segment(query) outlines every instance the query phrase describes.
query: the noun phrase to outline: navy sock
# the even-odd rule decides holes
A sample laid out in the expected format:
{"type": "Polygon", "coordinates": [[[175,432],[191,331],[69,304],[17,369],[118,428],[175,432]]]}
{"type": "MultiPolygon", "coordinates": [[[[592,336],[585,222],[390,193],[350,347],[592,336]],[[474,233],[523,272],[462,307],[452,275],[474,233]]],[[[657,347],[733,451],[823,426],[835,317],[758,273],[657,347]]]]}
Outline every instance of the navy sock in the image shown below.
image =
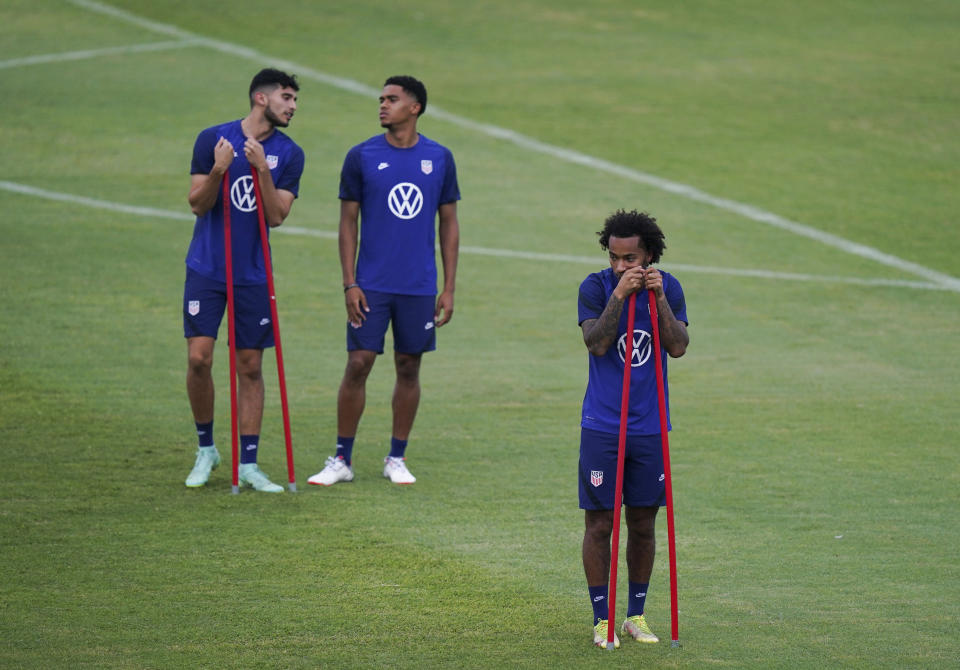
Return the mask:
{"type": "Polygon", "coordinates": [[[256,463],[257,461],[258,440],[259,436],[257,435],[241,435],[240,438],[241,445],[240,464],[256,463]]]}
{"type": "Polygon", "coordinates": [[[348,466],[352,464],[352,451],[355,438],[354,437],[346,438],[348,437],[337,436],[336,452],[335,456],[343,458],[343,459],[348,466]]]}
{"type": "Polygon", "coordinates": [[[404,458],[405,450],[409,441],[405,440],[399,440],[392,437],[391,440],[391,445],[389,457],[404,458]]]}
{"type": "Polygon", "coordinates": [[[645,601],[649,584],[647,583],[638,583],[630,581],[628,584],[628,592],[629,596],[627,610],[627,617],[638,615],[642,615],[644,612],[645,601]]]}
{"type": "Polygon", "coordinates": [[[210,447],[214,446],[213,431],[213,421],[206,423],[195,423],[198,437],[198,447],[210,447]]]}
{"type": "Polygon", "coordinates": [[[608,619],[608,585],[602,585],[600,586],[588,587],[590,597],[594,615],[594,626],[600,621],[608,619]]]}

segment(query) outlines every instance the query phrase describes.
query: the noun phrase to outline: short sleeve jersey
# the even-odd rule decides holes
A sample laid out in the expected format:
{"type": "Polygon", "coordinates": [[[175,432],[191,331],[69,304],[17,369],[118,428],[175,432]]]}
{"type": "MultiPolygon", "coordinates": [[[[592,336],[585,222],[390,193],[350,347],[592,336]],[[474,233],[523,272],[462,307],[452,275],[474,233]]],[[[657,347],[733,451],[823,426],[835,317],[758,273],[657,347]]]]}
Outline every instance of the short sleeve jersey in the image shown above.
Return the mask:
{"type": "MultiPolygon", "coordinates": [[[[601,432],[619,433],[622,390],[628,309],[626,302],[618,325],[616,343],[602,356],[588,354],[589,364],[588,383],[582,406],[581,426],[601,432]]],[[[631,435],[654,435],[660,433],[659,410],[648,293],[644,291],[636,294],[634,333],[635,346],[632,361],[627,432],[631,435]]],[[[591,274],[580,285],[578,314],[579,322],[600,317],[619,280],[610,267],[600,272],[591,274]]],[[[681,285],[675,277],[661,270],[666,298],[677,320],[687,322],[685,299],[681,285]]],[[[661,350],[669,431],[669,391],[667,383],[667,352],[661,350]]]]}
{"type": "MultiPolygon", "coordinates": [[[[214,166],[214,149],[220,137],[226,138],[234,147],[234,158],[229,168],[231,203],[230,216],[234,283],[240,285],[253,285],[266,283],[266,277],[256,204],[250,165],[243,151],[245,139],[240,119],[203,130],[196,139],[191,166],[191,174],[208,174],[214,166]]],[[[193,236],[186,258],[186,265],[200,274],[214,280],[225,281],[225,258],[223,212],[223,196],[221,184],[214,207],[196,219],[193,236]]],[[[304,167],[304,154],[301,148],[282,132],[276,130],[262,143],[275,187],[298,195],[300,178],[304,167]]]]}
{"type": "Polygon", "coordinates": [[[339,199],[360,203],[360,240],[356,274],[357,283],[364,289],[405,295],[435,295],[437,291],[437,272],[435,256],[436,219],[439,206],[460,200],[455,163],[452,152],[421,134],[413,148],[399,148],[389,144],[384,135],[378,135],[352,148],[346,155],[341,173],[339,199]]]}

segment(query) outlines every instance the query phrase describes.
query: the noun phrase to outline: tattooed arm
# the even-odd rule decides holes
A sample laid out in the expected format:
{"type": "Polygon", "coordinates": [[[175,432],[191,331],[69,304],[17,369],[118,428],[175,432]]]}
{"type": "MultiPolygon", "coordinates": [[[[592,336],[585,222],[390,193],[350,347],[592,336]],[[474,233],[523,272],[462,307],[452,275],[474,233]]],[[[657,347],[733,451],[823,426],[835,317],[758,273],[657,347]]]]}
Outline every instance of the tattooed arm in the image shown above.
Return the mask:
{"type": "Polygon", "coordinates": [[[685,324],[677,319],[665,297],[662,293],[657,298],[657,308],[659,319],[659,332],[662,346],[672,358],[683,356],[689,343],[689,335],[685,324]]]}
{"type": "Polygon", "coordinates": [[[614,343],[616,339],[619,322],[626,299],[642,287],[644,278],[644,268],[637,266],[624,271],[621,275],[617,286],[612,292],[600,316],[595,319],[585,319],[581,324],[584,342],[589,352],[596,356],[603,356],[614,343]]]}
{"type": "Polygon", "coordinates": [[[584,342],[589,352],[596,356],[603,356],[616,339],[617,330],[624,303],[623,299],[617,297],[616,294],[612,294],[599,318],[586,320],[581,323],[584,342]]]}
{"type": "Polygon", "coordinates": [[[661,274],[653,267],[644,268],[638,266],[624,272],[617,287],[612,293],[601,315],[595,319],[586,319],[581,324],[584,342],[589,352],[597,356],[603,356],[615,342],[618,326],[626,298],[641,290],[647,289],[653,290],[657,301],[661,342],[665,351],[672,357],[680,357],[685,353],[689,338],[685,324],[676,319],[663,291],[661,274]]]}
{"type": "Polygon", "coordinates": [[[653,290],[656,300],[659,319],[659,333],[662,347],[672,357],[677,358],[683,356],[689,343],[689,337],[686,326],[683,322],[677,320],[663,290],[663,277],[656,268],[650,267],[645,269],[644,285],[646,289],[653,290]]]}

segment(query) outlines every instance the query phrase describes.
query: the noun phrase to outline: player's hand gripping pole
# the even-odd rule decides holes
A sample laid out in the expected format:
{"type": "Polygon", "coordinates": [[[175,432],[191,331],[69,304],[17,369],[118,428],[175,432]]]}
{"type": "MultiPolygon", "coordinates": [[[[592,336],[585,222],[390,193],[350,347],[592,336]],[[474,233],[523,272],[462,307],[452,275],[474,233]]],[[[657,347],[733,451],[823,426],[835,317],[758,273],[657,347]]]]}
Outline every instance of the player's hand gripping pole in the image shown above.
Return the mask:
{"type": "Polygon", "coordinates": [[[251,166],[251,170],[257,207],[260,235],[269,294],[278,374],[287,459],[289,487],[290,492],[296,492],[296,485],[289,414],[278,315],[272,267],[272,263],[258,172],[255,167],[251,166]]]}
{"type": "Polygon", "coordinates": [[[654,291],[649,289],[649,306],[656,374],[663,459],[668,532],[671,600],[671,631],[672,647],[679,647],[678,628],[677,570],[671,472],[670,465],[668,431],[664,378],[663,373],[656,298],[654,291]]]}
{"type": "Polygon", "coordinates": [[[608,593],[608,629],[607,650],[614,650],[615,624],[615,612],[617,573],[619,550],[619,534],[621,519],[623,477],[629,409],[630,378],[635,345],[634,332],[636,301],[636,294],[632,294],[628,299],[628,310],[624,352],[624,367],[621,406],[614,508],[608,593]]]}
{"type": "Polygon", "coordinates": [[[232,493],[239,494],[238,465],[239,442],[237,374],[236,365],[235,313],[230,216],[231,208],[229,171],[226,170],[223,179],[223,194],[222,198],[225,252],[225,278],[227,297],[228,343],[229,353],[231,408],[232,469],[232,493]]]}

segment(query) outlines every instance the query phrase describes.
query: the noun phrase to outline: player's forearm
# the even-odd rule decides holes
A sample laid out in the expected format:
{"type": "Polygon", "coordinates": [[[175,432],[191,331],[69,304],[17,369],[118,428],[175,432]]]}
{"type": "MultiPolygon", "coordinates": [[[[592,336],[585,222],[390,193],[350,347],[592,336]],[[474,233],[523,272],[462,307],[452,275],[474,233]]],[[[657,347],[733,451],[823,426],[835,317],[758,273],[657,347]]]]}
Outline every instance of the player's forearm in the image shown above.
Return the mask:
{"type": "Polygon", "coordinates": [[[457,204],[455,201],[440,205],[438,209],[438,232],[444,276],[444,292],[452,293],[455,289],[455,283],[459,245],[459,223],[457,213],[457,204]]]}
{"type": "Polygon", "coordinates": [[[358,221],[351,211],[351,208],[344,203],[341,208],[341,217],[339,225],[338,243],[343,283],[344,287],[356,283],[356,259],[358,244],[358,221]]]}
{"type": "Polygon", "coordinates": [[[263,204],[265,220],[268,226],[275,227],[281,225],[289,213],[290,209],[281,197],[273,182],[271,173],[268,167],[257,171],[259,179],[261,195],[261,200],[263,204]]]}
{"type": "Polygon", "coordinates": [[[215,166],[208,175],[194,175],[188,197],[188,201],[194,215],[201,216],[205,214],[213,208],[217,200],[225,171],[215,166]]]}
{"type": "Polygon", "coordinates": [[[339,246],[339,251],[342,275],[342,279],[344,287],[351,285],[356,283],[356,253],[357,245],[355,240],[352,241],[341,236],[339,246]]]}
{"type": "Polygon", "coordinates": [[[584,342],[588,350],[592,355],[601,356],[605,354],[615,341],[619,322],[624,302],[614,294],[611,295],[605,308],[600,317],[596,319],[584,333],[584,342]]]}
{"type": "Polygon", "coordinates": [[[455,289],[455,285],[459,248],[459,225],[455,218],[452,222],[448,221],[446,225],[441,224],[439,233],[441,257],[443,268],[443,291],[452,293],[455,289]]]}
{"type": "Polygon", "coordinates": [[[659,327],[659,333],[662,347],[666,350],[671,357],[678,358],[684,354],[689,343],[689,336],[685,324],[676,319],[670,306],[665,297],[661,295],[657,301],[657,307],[659,327]]]}

